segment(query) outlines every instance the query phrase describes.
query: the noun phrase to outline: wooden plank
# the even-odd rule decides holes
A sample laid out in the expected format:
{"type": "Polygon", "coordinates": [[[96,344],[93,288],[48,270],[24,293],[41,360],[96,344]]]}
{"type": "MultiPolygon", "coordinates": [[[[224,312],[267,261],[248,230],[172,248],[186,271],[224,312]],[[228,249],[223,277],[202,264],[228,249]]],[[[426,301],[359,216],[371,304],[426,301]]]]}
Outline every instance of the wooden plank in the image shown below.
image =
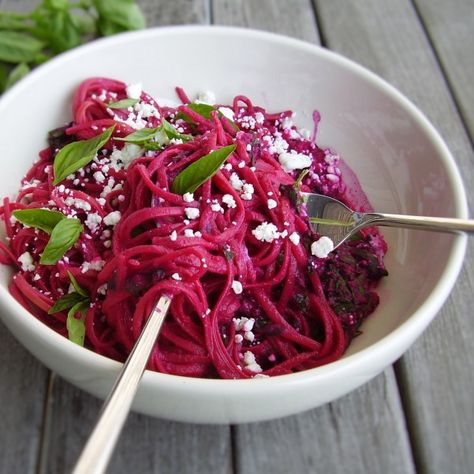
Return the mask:
{"type": "MultiPolygon", "coordinates": [[[[472,449],[472,427],[474,423],[472,404],[474,361],[468,356],[474,352],[474,321],[471,316],[474,303],[474,267],[472,258],[474,247],[471,239],[463,272],[449,300],[427,332],[404,357],[398,366],[400,383],[407,412],[409,416],[408,425],[413,442],[415,459],[421,472],[458,473],[472,472],[474,453],[472,449]]],[[[470,144],[439,66],[410,1],[399,2],[371,0],[348,3],[341,0],[330,2],[316,1],[317,9],[322,18],[322,26],[328,46],[366,65],[398,87],[425,112],[446,140],[457,161],[468,189],[472,189],[474,181],[470,144]]],[[[472,43],[465,43],[463,55],[471,54],[472,43]]],[[[471,192],[469,198],[471,209],[474,202],[474,196],[471,192]]]]}
{"type": "Polygon", "coordinates": [[[415,0],[415,4],[440,61],[459,108],[471,135],[471,140],[474,139],[474,89],[472,85],[474,81],[474,56],[473,52],[474,36],[473,28],[474,22],[474,2],[470,0],[452,0],[448,2],[441,0],[415,0]]]}
{"type": "MultiPolygon", "coordinates": [[[[392,369],[388,370],[364,387],[339,401],[304,414],[270,422],[237,426],[234,430],[236,451],[235,455],[237,471],[245,473],[270,472],[274,473],[301,472],[361,473],[372,472],[409,473],[414,471],[409,443],[404,423],[404,418],[392,369]]],[[[236,26],[247,26],[286,34],[315,43],[319,43],[316,22],[308,2],[266,1],[239,1],[213,0],[213,19],[216,24],[230,24],[236,26]]]]}
{"type": "Polygon", "coordinates": [[[258,2],[250,0],[214,0],[211,7],[213,23],[221,25],[248,27],[284,34],[312,42],[318,42],[318,33],[310,0],[259,0],[258,2]]]}
{"type": "MultiPolygon", "coordinates": [[[[194,425],[164,421],[132,413],[127,421],[112,459],[108,471],[115,474],[142,473],[157,472],[161,474],[190,473],[218,473],[226,474],[230,473],[231,457],[230,431],[228,427],[194,425]]],[[[55,379],[47,431],[48,441],[45,445],[44,459],[40,472],[45,474],[70,472],[86,441],[97,418],[102,402],[94,397],[88,395],[59,378],[55,379]]]]}

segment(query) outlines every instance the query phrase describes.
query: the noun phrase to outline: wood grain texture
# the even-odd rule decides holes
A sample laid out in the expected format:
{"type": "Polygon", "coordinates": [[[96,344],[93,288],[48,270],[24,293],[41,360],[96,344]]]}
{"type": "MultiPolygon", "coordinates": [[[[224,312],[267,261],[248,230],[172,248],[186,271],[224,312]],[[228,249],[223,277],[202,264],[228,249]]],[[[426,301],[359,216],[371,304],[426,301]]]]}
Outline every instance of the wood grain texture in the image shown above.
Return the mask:
{"type": "Polygon", "coordinates": [[[137,0],[146,18],[148,27],[159,26],[185,24],[205,24],[210,23],[209,1],[207,0],[141,0],[137,0]]]}
{"type": "MultiPolygon", "coordinates": [[[[464,268],[453,293],[433,324],[401,361],[398,366],[399,380],[402,390],[416,458],[420,472],[441,473],[470,473],[474,464],[474,452],[472,448],[472,427],[474,423],[472,404],[474,362],[470,356],[474,350],[474,321],[471,316],[474,303],[474,286],[473,243],[471,239],[464,268]]],[[[350,3],[338,0],[332,2],[316,1],[317,9],[321,15],[323,31],[328,46],[364,64],[399,88],[423,110],[441,133],[456,158],[468,190],[472,190],[474,179],[471,150],[468,138],[442,74],[437,60],[410,1],[402,2],[367,0],[350,3]]],[[[472,207],[474,194],[470,192],[469,201],[472,207]]]]}
{"type": "Polygon", "coordinates": [[[468,127],[472,140],[474,136],[474,90],[472,86],[474,82],[474,53],[473,49],[474,41],[474,2],[470,0],[414,0],[420,16],[438,56],[440,62],[453,92],[458,106],[468,127]]]}
{"type": "Polygon", "coordinates": [[[211,8],[213,24],[248,27],[274,32],[313,42],[319,42],[317,28],[310,0],[212,0],[211,8]]]}
{"type": "MultiPolygon", "coordinates": [[[[107,472],[116,474],[145,473],[175,474],[208,473],[225,474],[229,473],[231,464],[230,429],[225,427],[183,424],[170,422],[132,413],[128,418],[107,472]]],[[[50,402],[47,429],[48,442],[44,444],[43,462],[39,473],[45,474],[70,472],[97,418],[102,402],[67,383],[58,377],[54,381],[50,402]]]]}

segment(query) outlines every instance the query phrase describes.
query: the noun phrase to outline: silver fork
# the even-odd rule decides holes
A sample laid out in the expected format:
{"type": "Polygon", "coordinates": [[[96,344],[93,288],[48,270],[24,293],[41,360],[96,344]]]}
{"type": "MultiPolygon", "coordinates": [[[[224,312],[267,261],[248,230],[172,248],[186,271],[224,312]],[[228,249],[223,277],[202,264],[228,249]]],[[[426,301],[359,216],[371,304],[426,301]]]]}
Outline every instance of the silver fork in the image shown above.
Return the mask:
{"type": "Polygon", "coordinates": [[[461,231],[470,233],[474,232],[474,220],[439,217],[431,217],[382,213],[373,212],[365,213],[354,211],[337,199],[314,193],[300,193],[313,229],[319,234],[329,237],[333,242],[335,248],[362,229],[371,226],[382,226],[399,227],[441,232],[457,233],[461,231]]]}

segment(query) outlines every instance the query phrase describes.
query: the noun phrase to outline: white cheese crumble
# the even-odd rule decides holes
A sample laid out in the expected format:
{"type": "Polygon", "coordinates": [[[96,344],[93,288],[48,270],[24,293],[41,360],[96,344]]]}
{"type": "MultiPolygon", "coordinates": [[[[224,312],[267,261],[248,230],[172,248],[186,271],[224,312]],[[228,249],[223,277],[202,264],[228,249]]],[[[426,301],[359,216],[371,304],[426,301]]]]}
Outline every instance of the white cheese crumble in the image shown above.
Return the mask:
{"type": "Polygon", "coordinates": [[[182,279],[182,278],[178,273],[174,273],[171,275],[171,279],[172,278],[177,281],[181,281],[182,279]]]}
{"type": "Polygon", "coordinates": [[[236,203],[233,196],[229,194],[225,194],[222,198],[223,203],[228,204],[226,205],[230,208],[236,208],[236,203]]]}
{"type": "Polygon", "coordinates": [[[126,87],[126,93],[128,98],[133,99],[140,99],[142,92],[142,85],[141,83],[138,83],[134,84],[128,84],[126,87]]]}
{"type": "Polygon", "coordinates": [[[264,116],[261,112],[257,112],[256,114],[255,112],[255,119],[258,124],[263,124],[264,120],[264,116]]]}
{"type": "Polygon", "coordinates": [[[330,238],[326,236],[322,236],[316,241],[312,243],[311,248],[311,254],[319,258],[326,258],[330,252],[334,249],[334,243],[330,238]]]}
{"type": "Polygon", "coordinates": [[[271,242],[276,239],[280,237],[277,227],[272,223],[264,222],[254,229],[252,233],[258,240],[267,242],[271,242]]]}
{"type": "Polygon", "coordinates": [[[243,336],[240,334],[236,334],[234,337],[234,339],[235,343],[239,344],[240,343],[243,341],[243,336]]]}
{"type": "Polygon", "coordinates": [[[236,281],[238,280],[233,280],[232,284],[232,288],[235,294],[241,294],[243,291],[243,287],[241,283],[242,282],[236,281]]]}
{"type": "Polygon", "coordinates": [[[86,226],[93,232],[95,232],[99,226],[102,221],[102,217],[97,213],[92,213],[87,215],[87,218],[85,222],[86,226]]]}
{"type": "Polygon", "coordinates": [[[21,267],[23,271],[34,271],[36,267],[33,263],[33,259],[31,254],[30,253],[26,251],[18,257],[18,261],[21,263],[21,267]]]}
{"type": "Polygon", "coordinates": [[[233,188],[238,191],[242,190],[244,183],[237,174],[238,173],[233,172],[230,177],[230,182],[233,188]]]}
{"type": "Polygon", "coordinates": [[[105,261],[100,259],[98,259],[91,262],[83,262],[81,266],[81,273],[85,273],[90,270],[100,271],[104,266],[105,265],[105,261]]]}
{"type": "Polygon", "coordinates": [[[215,203],[211,204],[211,210],[215,212],[220,212],[224,213],[224,209],[222,207],[218,202],[213,202],[215,203]]]}
{"type": "Polygon", "coordinates": [[[196,219],[200,216],[200,212],[199,209],[195,208],[185,208],[185,212],[188,219],[192,219],[190,220],[196,219]]]}
{"type": "Polygon", "coordinates": [[[244,354],[244,360],[245,368],[253,372],[258,373],[262,372],[262,369],[260,365],[256,362],[255,355],[250,351],[246,351],[244,354]]]}
{"type": "Polygon", "coordinates": [[[120,221],[121,217],[121,212],[119,211],[113,211],[103,218],[103,221],[106,226],[107,225],[114,226],[120,221]]]}
{"type": "Polygon", "coordinates": [[[173,230],[170,235],[170,240],[172,241],[176,241],[177,239],[177,231],[175,230],[173,230]]]}
{"type": "Polygon", "coordinates": [[[188,203],[193,202],[194,200],[194,194],[189,192],[188,192],[183,195],[183,200],[188,203]]]}
{"type": "Polygon", "coordinates": [[[295,245],[299,245],[300,241],[300,237],[298,233],[294,232],[289,236],[290,241],[295,245]]]}
{"type": "Polygon", "coordinates": [[[122,149],[120,150],[115,147],[110,157],[111,161],[111,166],[118,171],[122,168],[128,168],[131,162],[137,158],[143,155],[143,149],[137,145],[132,143],[126,143],[122,149]]]}
{"type": "Polygon", "coordinates": [[[195,234],[193,230],[191,229],[185,229],[184,232],[185,237],[195,237],[195,234]]]}
{"type": "Polygon", "coordinates": [[[267,204],[267,205],[269,209],[273,209],[277,207],[277,202],[273,199],[268,199],[267,204]]]}
{"type": "Polygon", "coordinates": [[[280,137],[276,137],[273,142],[273,144],[269,147],[269,151],[272,153],[280,154],[285,153],[288,149],[289,145],[287,141],[280,137]]]}
{"type": "Polygon", "coordinates": [[[211,91],[207,90],[208,91],[202,91],[198,93],[197,98],[195,101],[197,103],[202,103],[210,105],[214,105],[216,102],[216,98],[215,94],[211,91]]]}
{"type": "Polygon", "coordinates": [[[103,183],[105,180],[106,179],[104,175],[101,171],[96,171],[93,175],[94,178],[97,183],[103,183]]]}
{"type": "Polygon", "coordinates": [[[244,200],[251,200],[253,196],[254,192],[254,187],[252,184],[246,183],[244,185],[243,183],[242,189],[243,193],[241,194],[241,198],[244,200]]]}
{"type": "Polygon", "coordinates": [[[311,157],[303,154],[293,153],[288,153],[284,152],[279,154],[279,161],[282,167],[286,172],[290,172],[296,169],[302,169],[310,167],[312,161],[311,157]]]}
{"type": "Polygon", "coordinates": [[[66,205],[71,207],[73,206],[78,209],[84,210],[85,211],[89,211],[91,210],[91,206],[88,202],[83,200],[70,197],[69,197],[64,200],[64,201],[66,205]]]}

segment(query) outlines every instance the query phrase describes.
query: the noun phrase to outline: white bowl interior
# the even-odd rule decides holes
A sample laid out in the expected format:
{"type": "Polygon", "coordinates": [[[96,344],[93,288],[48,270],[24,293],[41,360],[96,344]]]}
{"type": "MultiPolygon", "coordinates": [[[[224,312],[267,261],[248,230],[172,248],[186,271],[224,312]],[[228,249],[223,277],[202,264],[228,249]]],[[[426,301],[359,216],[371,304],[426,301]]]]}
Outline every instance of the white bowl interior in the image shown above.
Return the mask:
{"type": "MultiPolygon", "coordinates": [[[[274,111],[289,109],[297,112],[295,122],[307,128],[312,127],[311,114],[315,108],[322,116],[317,142],[340,153],[357,174],[374,207],[381,211],[428,215],[451,216],[466,214],[461,182],[447,151],[427,122],[413,107],[391,88],[364,70],[333,54],[312,46],[272,35],[221,28],[168,28],[118,37],[81,48],[52,61],[32,74],[3,98],[0,104],[0,116],[4,117],[0,131],[3,171],[0,175],[1,195],[15,196],[21,178],[45,143],[46,132],[71,119],[71,94],[81,81],[91,76],[106,76],[130,82],[142,82],[145,90],[158,97],[175,97],[174,86],[182,86],[192,98],[198,91],[213,90],[221,103],[229,102],[236,94],[245,94],[254,102],[274,111]],[[184,61],[179,51],[186,52],[184,61]]],[[[386,262],[390,275],[380,287],[381,305],[363,326],[363,335],[355,339],[345,358],[366,350],[401,326],[431,297],[441,278],[449,288],[457,271],[445,275],[446,268],[453,265],[453,254],[457,247],[456,269],[462,258],[459,241],[448,235],[391,229],[383,230],[390,247],[386,262]]],[[[95,357],[98,369],[85,368],[76,378],[95,380],[105,373],[103,358],[95,357]]],[[[10,273],[6,267],[0,266],[1,301],[10,298],[7,289],[10,273]]],[[[33,318],[18,306],[12,315],[3,318],[33,318]]],[[[54,339],[58,353],[69,347],[54,339]]],[[[419,326],[419,333],[432,315],[425,315],[426,323],[419,326]]]]}

